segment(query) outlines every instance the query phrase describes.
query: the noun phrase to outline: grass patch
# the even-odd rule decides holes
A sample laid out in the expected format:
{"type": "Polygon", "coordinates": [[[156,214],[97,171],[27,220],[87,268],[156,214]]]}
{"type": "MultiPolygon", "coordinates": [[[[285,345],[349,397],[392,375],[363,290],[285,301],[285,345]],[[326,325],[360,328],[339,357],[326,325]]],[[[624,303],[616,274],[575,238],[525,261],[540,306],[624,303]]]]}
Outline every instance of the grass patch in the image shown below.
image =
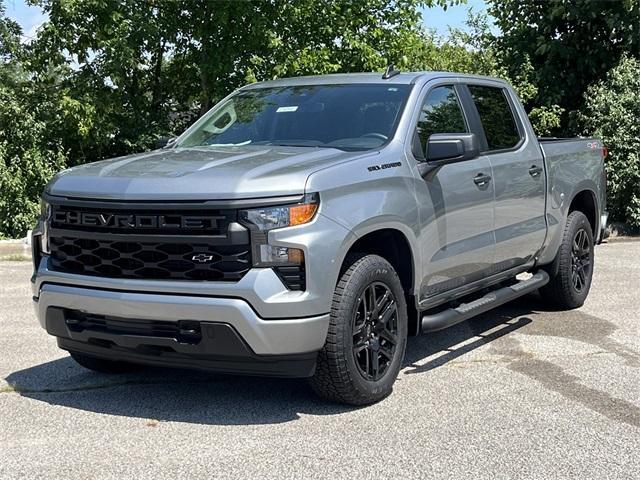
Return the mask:
{"type": "Polygon", "coordinates": [[[31,257],[28,256],[23,254],[10,254],[8,255],[0,256],[0,261],[14,261],[18,262],[23,261],[31,261],[31,257]]]}
{"type": "Polygon", "coordinates": [[[14,387],[10,385],[8,385],[0,387],[0,393],[12,393],[17,391],[18,390],[14,387]]]}

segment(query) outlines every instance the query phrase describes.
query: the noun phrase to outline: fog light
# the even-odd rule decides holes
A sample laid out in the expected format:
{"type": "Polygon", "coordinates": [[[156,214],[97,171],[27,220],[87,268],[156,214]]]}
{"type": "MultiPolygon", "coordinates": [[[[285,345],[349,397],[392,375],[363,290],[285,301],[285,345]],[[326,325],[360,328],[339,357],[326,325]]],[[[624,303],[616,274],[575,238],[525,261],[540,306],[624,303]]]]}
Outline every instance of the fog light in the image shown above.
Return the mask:
{"type": "Polygon", "coordinates": [[[304,255],[302,250],[298,249],[262,244],[264,245],[260,245],[260,264],[293,264],[300,265],[304,263],[304,255]]]}

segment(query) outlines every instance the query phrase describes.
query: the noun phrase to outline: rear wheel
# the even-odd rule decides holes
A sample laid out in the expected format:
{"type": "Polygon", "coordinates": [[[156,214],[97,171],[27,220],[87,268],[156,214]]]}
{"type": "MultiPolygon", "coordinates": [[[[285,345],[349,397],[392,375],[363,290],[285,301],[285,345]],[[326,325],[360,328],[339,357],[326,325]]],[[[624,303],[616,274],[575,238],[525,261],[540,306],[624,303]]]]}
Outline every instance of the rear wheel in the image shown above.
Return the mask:
{"type": "Polygon", "coordinates": [[[313,390],[322,397],[334,401],[356,405],[369,404],[380,400],[390,393],[403,361],[407,336],[407,314],[403,288],[396,272],[386,260],[376,255],[356,255],[348,258],[346,268],[339,281],[334,293],[328,336],[324,348],[319,352],[316,373],[309,381],[313,390]]]}
{"type": "Polygon", "coordinates": [[[553,264],[550,270],[557,273],[552,275],[548,284],[541,289],[542,296],[561,308],[572,309],[583,305],[589,293],[593,273],[594,257],[594,246],[593,235],[589,221],[582,212],[574,211],[568,216],[563,235],[563,239],[553,264]]]}
{"type": "Polygon", "coordinates": [[[96,372],[113,374],[124,373],[134,370],[136,366],[132,364],[124,362],[108,360],[90,356],[75,352],[70,352],[70,356],[80,365],[85,368],[96,372]]]}

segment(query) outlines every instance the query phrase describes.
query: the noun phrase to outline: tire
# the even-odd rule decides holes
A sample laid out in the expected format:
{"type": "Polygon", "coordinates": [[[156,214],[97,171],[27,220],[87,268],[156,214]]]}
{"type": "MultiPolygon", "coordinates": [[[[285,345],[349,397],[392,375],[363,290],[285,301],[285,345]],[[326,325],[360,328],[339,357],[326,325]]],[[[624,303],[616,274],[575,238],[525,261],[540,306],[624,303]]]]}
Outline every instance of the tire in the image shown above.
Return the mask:
{"type": "Polygon", "coordinates": [[[594,261],[594,241],[591,226],[586,216],[581,211],[574,211],[568,216],[563,234],[563,238],[555,259],[549,270],[550,282],[539,290],[542,296],[561,309],[574,309],[583,305],[589,293],[593,273],[594,261]]]}
{"type": "Polygon", "coordinates": [[[135,365],[129,363],[98,358],[75,352],[70,352],[70,356],[81,366],[87,369],[98,372],[112,374],[125,373],[136,369],[135,365]]]}
{"type": "Polygon", "coordinates": [[[382,257],[375,255],[350,255],[345,262],[342,273],[334,292],[327,338],[323,349],[319,352],[315,374],[309,381],[312,388],[320,397],[331,401],[353,405],[365,405],[379,401],[390,394],[404,359],[407,337],[407,310],[404,292],[399,277],[391,265],[382,257]],[[377,316],[377,322],[372,320],[377,316]]]}

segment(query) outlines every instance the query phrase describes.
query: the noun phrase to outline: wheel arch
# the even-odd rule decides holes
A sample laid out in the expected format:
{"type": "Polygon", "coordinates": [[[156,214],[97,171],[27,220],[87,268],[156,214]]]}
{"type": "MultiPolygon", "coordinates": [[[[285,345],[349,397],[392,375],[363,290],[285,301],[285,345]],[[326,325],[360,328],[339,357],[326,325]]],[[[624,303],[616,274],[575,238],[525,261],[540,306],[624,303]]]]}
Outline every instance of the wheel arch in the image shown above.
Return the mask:
{"type": "Polygon", "coordinates": [[[567,211],[567,217],[574,211],[580,211],[586,216],[590,224],[595,239],[599,228],[598,200],[595,191],[591,188],[583,188],[581,189],[577,189],[572,198],[567,211]]]}
{"type": "Polygon", "coordinates": [[[342,273],[347,255],[358,252],[378,255],[387,260],[397,272],[404,290],[407,304],[409,323],[409,334],[415,334],[417,330],[417,315],[415,295],[414,291],[417,284],[418,267],[415,243],[410,240],[414,237],[402,227],[386,225],[378,228],[367,229],[358,233],[357,237],[352,241],[344,251],[340,263],[341,267],[340,272],[342,273]]]}
{"type": "Polygon", "coordinates": [[[585,215],[591,227],[594,241],[597,237],[600,220],[599,215],[599,206],[596,193],[592,185],[583,182],[577,186],[566,209],[566,212],[563,218],[562,227],[557,229],[557,239],[554,257],[549,263],[543,265],[551,276],[557,275],[559,267],[558,262],[558,254],[565,224],[570,214],[575,211],[579,211],[585,215]]]}

